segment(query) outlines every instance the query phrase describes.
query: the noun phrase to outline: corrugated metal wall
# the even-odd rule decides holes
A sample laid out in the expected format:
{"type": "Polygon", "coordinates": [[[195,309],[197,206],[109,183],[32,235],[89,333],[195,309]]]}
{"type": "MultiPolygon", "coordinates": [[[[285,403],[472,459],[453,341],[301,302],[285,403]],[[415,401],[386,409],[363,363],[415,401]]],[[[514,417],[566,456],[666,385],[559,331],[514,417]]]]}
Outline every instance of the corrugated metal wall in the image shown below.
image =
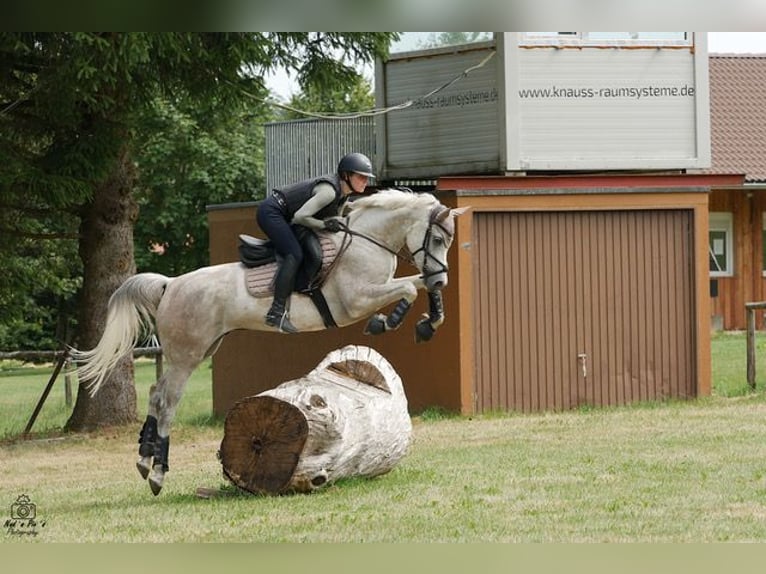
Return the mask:
{"type": "Polygon", "coordinates": [[[270,123],[265,126],[266,140],[266,172],[267,194],[276,187],[317,176],[335,172],[339,161],[346,153],[357,152],[363,153],[372,159],[375,165],[375,130],[373,117],[362,117],[353,119],[335,120],[317,119],[270,123]]]}
{"type": "Polygon", "coordinates": [[[533,411],[570,409],[583,405],[606,406],[673,397],[696,396],[694,289],[693,212],[689,210],[633,210],[625,211],[527,212],[476,213],[474,229],[475,265],[479,266],[474,275],[476,411],[505,410],[533,411]]]}
{"type": "Polygon", "coordinates": [[[396,178],[431,177],[438,175],[461,173],[496,173],[503,170],[500,164],[500,144],[501,122],[499,92],[495,60],[478,69],[474,68],[492,53],[494,45],[486,45],[437,50],[430,56],[397,59],[393,56],[385,65],[385,85],[377,88],[384,90],[382,105],[395,106],[412,99],[416,103],[412,106],[386,115],[383,119],[386,123],[385,161],[387,173],[396,178]],[[472,72],[453,84],[425,99],[421,98],[458,77],[472,67],[472,72]]]}

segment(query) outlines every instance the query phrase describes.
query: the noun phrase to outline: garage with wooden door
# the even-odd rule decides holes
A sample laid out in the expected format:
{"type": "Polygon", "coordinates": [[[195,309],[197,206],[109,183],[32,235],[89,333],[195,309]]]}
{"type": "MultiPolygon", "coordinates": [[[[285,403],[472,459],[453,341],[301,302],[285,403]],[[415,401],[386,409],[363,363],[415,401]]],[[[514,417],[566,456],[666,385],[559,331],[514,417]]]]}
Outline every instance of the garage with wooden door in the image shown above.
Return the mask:
{"type": "Polygon", "coordinates": [[[539,184],[539,188],[497,189],[501,181],[463,178],[459,181],[442,180],[439,185],[472,188],[453,192],[459,205],[472,205],[471,256],[472,373],[471,411],[515,410],[524,412],[571,409],[587,405],[608,406],[674,398],[688,398],[709,393],[709,326],[699,311],[709,305],[705,272],[707,261],[699,248],[705,245],[707,188],[679,178],[636,177],[629,181],[631,186],[616,188],[619,178],[602,181],[576,178],[556,183],[578,187],[543,187],[546,178],[501,183],[505,186],[539,184]]]}
{"type": "Polygon", "coordinates": [[[486,212],[474,215],[476,345],[477,408],[482,411],[501,409],[528,411],[568,409],[582,405],[614,405],[673,397],[686,398],[696,395],[692,211],[683,209],[606,211],[486,212]]]}

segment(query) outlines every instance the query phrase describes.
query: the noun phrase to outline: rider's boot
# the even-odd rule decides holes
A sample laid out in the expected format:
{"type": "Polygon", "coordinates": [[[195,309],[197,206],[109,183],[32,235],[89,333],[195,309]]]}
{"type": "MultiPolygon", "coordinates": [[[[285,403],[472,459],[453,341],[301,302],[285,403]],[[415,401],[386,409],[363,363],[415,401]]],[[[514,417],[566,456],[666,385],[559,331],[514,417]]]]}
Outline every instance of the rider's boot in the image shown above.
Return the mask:
{"type": "Polygon", "coordinates": [[[298,261],[291,255],[287,255],[283,260],[276,274],[274,289],[274,299],[270,309],[266,315],[265,321],[267,325],[277,327],[282,333],[295,333],[299,331],[290,321],[287,306],[287,301],[294,288],[295,280],[299,265],[298,261]]]}

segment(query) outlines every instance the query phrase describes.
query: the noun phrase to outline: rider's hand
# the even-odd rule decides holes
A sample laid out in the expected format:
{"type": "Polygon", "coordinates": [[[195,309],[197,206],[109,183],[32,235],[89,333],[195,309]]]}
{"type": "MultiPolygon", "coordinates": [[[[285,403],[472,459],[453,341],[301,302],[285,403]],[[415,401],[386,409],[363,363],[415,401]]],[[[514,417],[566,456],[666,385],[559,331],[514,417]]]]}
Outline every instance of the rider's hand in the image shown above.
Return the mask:
{"type": "Polygon", "coordinates": [[[329,218],[324,220],[324,230],[334,233],[343,230],[343,225],[339,219],[333,218],[329,218]]]}

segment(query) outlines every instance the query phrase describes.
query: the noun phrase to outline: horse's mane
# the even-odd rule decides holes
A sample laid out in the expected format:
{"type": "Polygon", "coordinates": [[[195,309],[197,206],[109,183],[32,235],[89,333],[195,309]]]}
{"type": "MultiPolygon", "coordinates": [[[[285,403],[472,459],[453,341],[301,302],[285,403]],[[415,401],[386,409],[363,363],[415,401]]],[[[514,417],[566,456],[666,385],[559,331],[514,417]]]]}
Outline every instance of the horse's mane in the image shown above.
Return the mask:
{"type": "Polygon", "coordinates": [[[398,189],[389,188],[382,189],[372,195],[363,197],[349,203],[349,210],[357,211],[380,207],[391,210],[402,208],[427,207],[433,205],[439,201],[432,195],[427,193],[416,193],[409,191],[403,191],[398,189]]]}

